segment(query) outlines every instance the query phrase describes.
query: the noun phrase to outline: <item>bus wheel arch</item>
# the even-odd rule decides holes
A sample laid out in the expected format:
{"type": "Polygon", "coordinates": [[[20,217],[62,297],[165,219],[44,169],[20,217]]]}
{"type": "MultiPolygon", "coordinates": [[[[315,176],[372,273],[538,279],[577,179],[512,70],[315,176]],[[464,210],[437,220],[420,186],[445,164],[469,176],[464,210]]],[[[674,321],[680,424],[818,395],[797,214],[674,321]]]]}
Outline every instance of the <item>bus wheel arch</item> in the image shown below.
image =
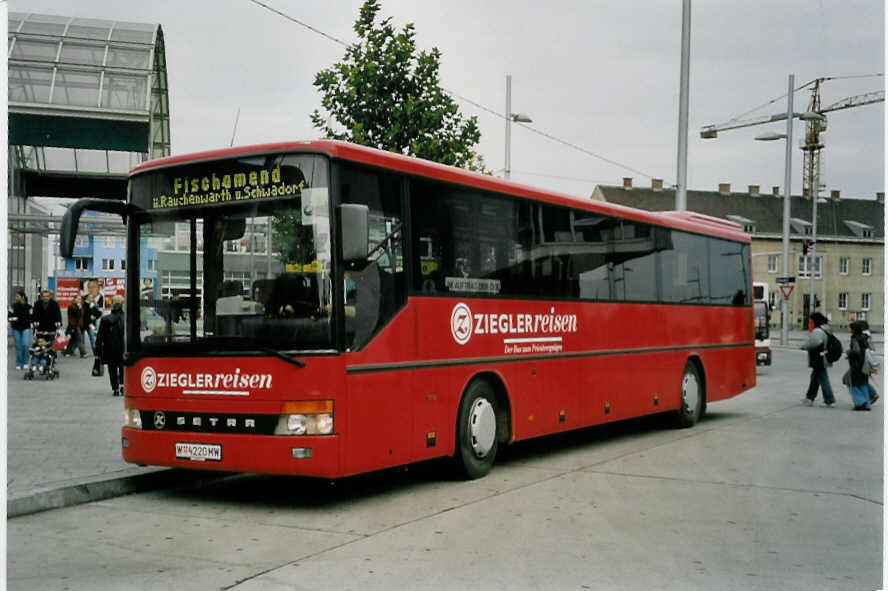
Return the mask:
{"type": "Polygon", "coordinates": [[[698,355],[692,355],[687,359],[681,375],[679,408],[676,412],[676,425],[681,428],[688,428],[694,426],[704,415],[706,408],[706,384],[705,373],[702,361],[698,355]]]}
{"type": "Polygon", "coordinates": [[[454,456],[460,474],[471,479],[483,477],[491,470],[499,445],[507,443],[510,437],[510,406],[504,385],[496,374],[479,374],[469,382],[462,395],[457,413],[454,456]]]}

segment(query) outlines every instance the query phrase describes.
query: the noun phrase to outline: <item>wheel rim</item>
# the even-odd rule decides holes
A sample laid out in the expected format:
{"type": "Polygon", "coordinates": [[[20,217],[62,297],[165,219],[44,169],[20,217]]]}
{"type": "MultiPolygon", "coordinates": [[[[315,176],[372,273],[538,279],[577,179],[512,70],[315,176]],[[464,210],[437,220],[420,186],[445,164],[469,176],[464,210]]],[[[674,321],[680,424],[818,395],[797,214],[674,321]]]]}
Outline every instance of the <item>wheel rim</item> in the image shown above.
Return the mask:
{"type": "Polygon", "coordinates": [[[687,372],[683,377],[682,386],[682,396],[685,403],[685,412],[689,415],[694,415],[699,407],[700,399],[701,395],[699,382],[695,373],[691,372],[687,372]]]}
{"type": "Polygon", "coordinates": [[[473,452],[477,457],[481,458],[487,455],[491,450],[495,443],[496,429],[496,420],[495,411],[492,405],[488,400],[482,398],[477,400],[473,403],[469,418],[469,428],[471,439],[471,445],[473,452]]]}

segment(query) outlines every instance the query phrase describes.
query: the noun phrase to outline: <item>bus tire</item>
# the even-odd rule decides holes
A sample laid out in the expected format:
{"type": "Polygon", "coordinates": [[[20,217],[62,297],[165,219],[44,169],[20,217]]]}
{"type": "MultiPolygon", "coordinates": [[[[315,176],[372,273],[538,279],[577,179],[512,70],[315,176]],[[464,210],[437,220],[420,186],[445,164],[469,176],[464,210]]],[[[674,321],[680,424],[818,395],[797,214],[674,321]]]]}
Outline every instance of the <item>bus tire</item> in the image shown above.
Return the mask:
{"type": "Polygon", "coordinates": [[[495,460],[498,446],[497,425],[498,410],[494,391],[486,380],[476,380],[471,382],[461,400],[457,416],[455,460],[460,474],[469,479],[477,479],[489,473],[495,460]]]}
{"type": "Polygon", "coordinates": [[[676,423],[679,428],[688,428],[693,426],[702,418],[705,408],[705,389],[697,366],[693,361],[688,360],[683,371],[681,381],[681,394],[680,407],[676,415],[676,423]]]}

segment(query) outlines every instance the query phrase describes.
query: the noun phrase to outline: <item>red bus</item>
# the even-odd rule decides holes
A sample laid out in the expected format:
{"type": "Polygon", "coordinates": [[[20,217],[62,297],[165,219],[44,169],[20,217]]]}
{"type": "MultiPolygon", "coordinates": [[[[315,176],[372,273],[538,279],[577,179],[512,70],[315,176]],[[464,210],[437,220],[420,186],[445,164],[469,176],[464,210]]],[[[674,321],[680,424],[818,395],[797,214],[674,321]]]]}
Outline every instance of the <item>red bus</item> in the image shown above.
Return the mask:
{"type": "Polygon", "coordinates": [[[89,209],[122,214],[128,226],[124,423],[121,440],[124,460],[137,464],[334,478],[451,455],[469,478],[487,474],[501,445],[532,437],[654,413],[671,412],[679,426],[690,427],[700,419],[709,403],[730,397],[756,385],[749,238],[734,224],[687,212],[654,213],[552,193],[413,158],[336,141],[310,141],[235,148],[150,161],[131,171],[127,203],[83,199],[70,206],[63,225],[62,252],[70,257],[81,211],[89,209]]]}

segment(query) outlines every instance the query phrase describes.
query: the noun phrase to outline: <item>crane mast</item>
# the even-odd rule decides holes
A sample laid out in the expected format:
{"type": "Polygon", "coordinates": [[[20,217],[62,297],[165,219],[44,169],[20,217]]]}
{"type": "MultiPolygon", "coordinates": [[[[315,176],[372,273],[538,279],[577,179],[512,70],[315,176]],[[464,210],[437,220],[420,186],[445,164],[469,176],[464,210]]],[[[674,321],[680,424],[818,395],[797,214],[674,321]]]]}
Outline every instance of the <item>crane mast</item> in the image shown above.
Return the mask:
{"type": "MultiPolygon", "coordinates": [[[[820,186],[822,158],[821,152],[824,146],[820,140],[820,133],[826,130],[826,120],[811,119],[806,122],[806,130],[803,143],[801,147],[803,154],[803,162],[802,195],[806,197],[816,197],[819,193],[820,186]]],[[[818,78],[814,82],[807,111],[813,113],[821,113],[820,85],[824,78],[818,78]]]]}

